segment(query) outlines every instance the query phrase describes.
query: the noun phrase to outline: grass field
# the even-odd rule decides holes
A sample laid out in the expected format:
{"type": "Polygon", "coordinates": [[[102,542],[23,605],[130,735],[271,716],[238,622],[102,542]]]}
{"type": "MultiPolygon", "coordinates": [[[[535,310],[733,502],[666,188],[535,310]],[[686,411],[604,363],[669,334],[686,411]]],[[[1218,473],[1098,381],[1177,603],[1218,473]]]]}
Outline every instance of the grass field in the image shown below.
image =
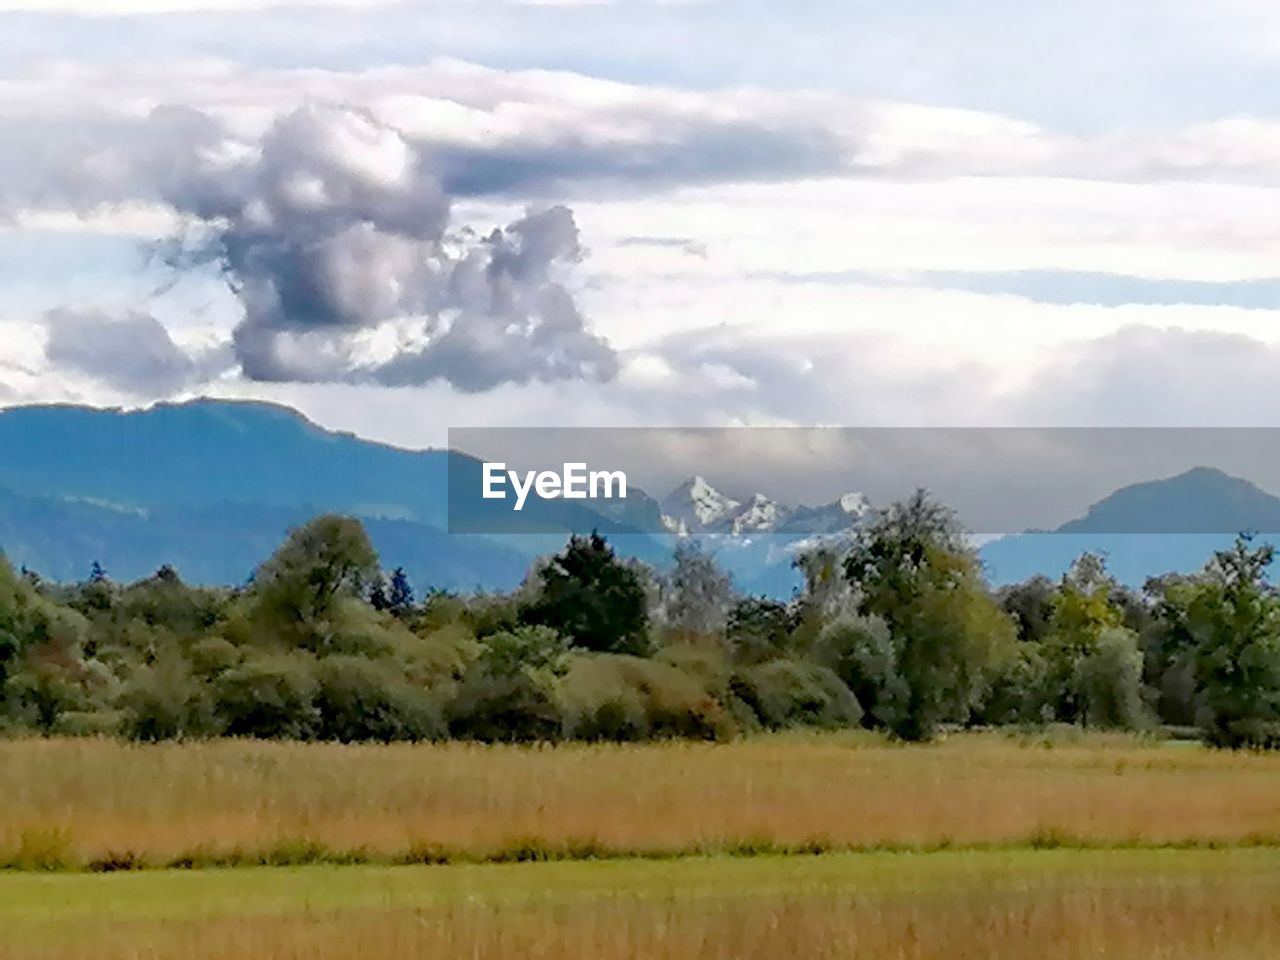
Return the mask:
{"type": "Polygon", "coordinates": [[[1280,851],[1124,851],[1031,851],[880,854],[430,867],[324,867],[117,874],[0,875],[0,960],[119,960],[151,957],[352,960],[356,958],[597,958],[770,958],[790,957],[945,958],[1166,958],[1272,958],[1280,925],[1280,851]]]}
{"type": "Polygon", "coordinates": [[[142,747],[90,740],[0,742],[0,865],[30,869],[262,863],[293,864],[325,859],[376,862],[504,859],[818,850],[1028,846],[1280,846],[1280,758],[1118,738],[1045,743],[996,735],[964,735],[930,746],[899,747],[862,735],[757,738],[724,745],[677,743],[646,746],[560,746],[553,749],[490,748],[461,744],[371,747],[220,742],[142,747]]]}

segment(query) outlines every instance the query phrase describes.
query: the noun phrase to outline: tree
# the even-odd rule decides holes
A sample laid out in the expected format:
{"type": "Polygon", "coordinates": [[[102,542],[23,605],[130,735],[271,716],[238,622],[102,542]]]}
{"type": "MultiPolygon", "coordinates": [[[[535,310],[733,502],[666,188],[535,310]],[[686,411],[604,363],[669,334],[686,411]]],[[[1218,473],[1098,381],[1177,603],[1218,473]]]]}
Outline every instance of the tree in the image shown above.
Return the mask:
{"type": "Polygon", "coordinates": [[[394,616],[402,617],[411,612],[415,604],[414,592],[408,577],[403,567],[397,567],[393,572],[390,583],[389,608],[394,616]]]}
{"type": "Polygon", "coordinates": [[[320,661],[317,671],[318,685],[316,704],[319,711],[318,739],[345,742],[376,741],[380,742],[417,741],[438,737],[444,732],[439,708],[427,690],[409,683],[394,662],[350,656],[330,656],[320,661]]]}
{"type": "Polygon", "coordinates": [[[744,597],[735,604],[729,613],[727,635],[731,650],[738,659],[749,662],[763,661],[786,653],[790,649],[792,633],[800,625],[800,612],[798,607],[766,597],[744,597]]]}
{"type": "Polygon", "coordinates": [[[536,598],[521,612],[525,623],[548,626],[565,636],[575,646],[594,651],[644,655],[648,650],[648,614],[645,588],[635,571],[619,560],[604,538],[595,532],[589,537],[572,537],[564,551],[542,567],[538,575],[540,582],[536,598]]]}
{"type": "Polygon", "coordinates": [[[259,654],[245,659],[243,663],[219,675],[213,684],[216,713],[227,735],[268,739],[307,740],[315,734],[321,719],[316,699],[318,684],[314,675],[313,662],[307,655],[259,654]]]}
{"type": "Polygon", "coordinates": [[[390,601],[384,581],[383,577],[379,574],[374,580],[372,585],[369,590],[368,599],[369,604],[378,612],[386,612],[390,607],[390,601]]]}
{"type": "Polygon", "coordinates": [[[719,569],[712,555],[705,551],[698,542],[687,538],[681,540],[675,548],[673,569],[662,583],[662,610],[665,621],[671,628],[682,633],[702,636],[723,634],[734,595],[731,578],[719,569]]]}
{"type": "Polygon", "coordinates": [[[1090,727],[1139,730],[1147,725],[1147,709],[1142,697],[1143,657],[1133,632],[1122,627],[1108,627],[1099,634],[1091,651],[1077,662],[1072,681],[1083,724],[1090,727]]]}
{"type": "Polygon", "coordinates": [[[817,659],[832,669],[852,692],[865,712],[863,719],[868,726],[877,725],[891,730],[902,725],[910,691],[899,673],[897,659],[898,651],[886,625],[879,619],[846,615],[829,622],[819,633],[814,650],[817,659]]]}
{"type": "Polygon", "coordinates": [[[1146,710],[1142,698],[1143,658],[1136,633],[1125,626],[1125,611],[1117,601],[1121,595],[1101,556],[1085,553],[1073,563],[1052,599],[1052,609],[1043,646],[1047,661],[1055,715],[1060,720],[1089,726],[1139,728],[1146,724],[1146,710]]]}
{"type": "Polygon", "coordinates": [[[258,600],[257,611],[260,620],[282,635],[308,647],[323,648],[332,640],[330,623],[337,600],[343,596],[357,597],[379,573],[378,558],[362,524],[356,519],[333,515],[325,515],[291,531],[285,542],[257,572],[253,589],[258,600]]]}
{"type": "Polygon", "coordinates": [[[1014,626],[988,593],[977,560],[954,514],[922,491],[879,512],[859,534],[844,563],[846,577],[858,593],[858,612],[865,617],[877,617],[889,628],[897,674],[904,686],[903,703],[890,729],[905,740],[929,739],[944,722],[966,722],[981,698],[998,663],[1014,641],[1014,626]]]}
{"type": "Polygon", "coordinates": [[[486,637],[482,653],[467,669],[447,710],[449,729],[456,736],[484,741],[534,742],[554,740],[560,738],[563,720],[556,695],[556,683],[566,670],[568,646],[564,638],[547,626],[522,626],[486,637]]]}
{"type": "Polygon", "coordinates": [[[1176,617],[1194,644],[1198,693],[1197,718],[1207,740],[1217,746],[1280,748],[1280,602],[1264,577],[1276,554],[1272,545],[1253,546],[1251,537],[1241,535],[1231,549],[1217,552],[1199,581],[1186,585],[1170,598],[1167,612],[1176,617]]]}
{"type": "Polygon", "coordinates": [[[1024,582],[1005,587],[999,592],[999,601],[1002,608],[1013,620],[1017,629],[1019,640],[1026,642],[1042,642],[1049,632],[1049,625],[1053,612],[1054,597],[1056,592],[1054,582],[1042,575],[1037,575],[1024,582]]]}

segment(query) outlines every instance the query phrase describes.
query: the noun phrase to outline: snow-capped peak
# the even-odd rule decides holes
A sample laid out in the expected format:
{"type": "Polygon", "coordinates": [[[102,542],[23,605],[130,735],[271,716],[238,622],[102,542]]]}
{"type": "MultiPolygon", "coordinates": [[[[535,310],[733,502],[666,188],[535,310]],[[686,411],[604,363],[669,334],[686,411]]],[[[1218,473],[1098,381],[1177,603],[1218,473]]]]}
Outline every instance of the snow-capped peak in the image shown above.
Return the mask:
{"type": "Polygon", "coordinates": [[[668,519],[667,526],[683,521],[690,528],[703,528],[711,526],[732,515],[741,508],[742,503],[721,493],[699,475],[688,480],[663,501],[662,510],[668,519]]]}
{"type": "Polygon", "coordinates": [[[847,514],[860,517],[866,514],[870,509],[870,503],[864,494],[855,492],[844,494],[839,501],[840,508],[847,514]]]}
{"type": "Polygon", "coordinates": [[[732,531],[736,535],[748,532],[771,531],[778,523],[784,512],[776,502],[763,495],[757,493],[740,513],[733,518],[732,531]]]}

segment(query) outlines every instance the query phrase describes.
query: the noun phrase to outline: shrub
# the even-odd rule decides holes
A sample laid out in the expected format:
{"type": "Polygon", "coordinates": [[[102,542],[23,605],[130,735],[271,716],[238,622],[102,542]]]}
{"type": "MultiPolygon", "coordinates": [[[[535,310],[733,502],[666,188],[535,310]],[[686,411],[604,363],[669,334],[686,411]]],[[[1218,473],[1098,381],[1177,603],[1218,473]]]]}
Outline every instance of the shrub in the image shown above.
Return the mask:
{"type": "Polygon", "coordinates": [[[439,709],[426,690],[408,684],[395,664],[347,656],[334,656],[322,660],[317,668],[318,688],[316,703],[319,713],[318,738],[343,742],[372,741],[390,742],[402,740],[417,741],[439,737],[443,732],[443,724],[439,709]]]}
{"type": "Polygon", "coordinates": [[[216,713],[225,732],[232,736],[302,740],[314,735],[320,720],[319,710],[315,702],[318,686],[313,673],[313,660],[300,654],[253,654],[237,667],[222,674],[214,683],[216,713]]]}
{"type": "Polygon", "coordinates": [[[557,740],[561,737],[562,720],[559,707],[548,684],[523,673],[510,676],[494,676],[481,669],[469,671],[457,688],[446,709],[448,729],[452,736],[486,742],[536,742],[557,740]]]}
{"type": "Polygon", "coordinates": [[[218,731],[208,687],[193,674],[190,664],[174,652],[160,658],[153,664],[135,669],[120,697],[119,704],[123,713],[123,732],[134,739],[150,741],[168,740],[214,735],[218,731]]]}
{"type": "Polygon", "coordinates": [[[820,665],[794,660],[780,659],[748,667],[740,672],[735,683],[735,691],[755,712],[765,728],[778,729],[800,725],[816,726],[830,729],[857,726],[861,721],[863,712],[855,696],[834,672],[820,665]]]}
{"type": "Polygon", "coordinates": [[[564,709],[567,736],[583,739],[640,740],[677,736],[701,739],[721,739],[732,735],[737,727],[723,705],[697,676],[666,663],[617,654],[613,655],[583,655],[574,658],[560,686],[560,700],[564,709]]]}

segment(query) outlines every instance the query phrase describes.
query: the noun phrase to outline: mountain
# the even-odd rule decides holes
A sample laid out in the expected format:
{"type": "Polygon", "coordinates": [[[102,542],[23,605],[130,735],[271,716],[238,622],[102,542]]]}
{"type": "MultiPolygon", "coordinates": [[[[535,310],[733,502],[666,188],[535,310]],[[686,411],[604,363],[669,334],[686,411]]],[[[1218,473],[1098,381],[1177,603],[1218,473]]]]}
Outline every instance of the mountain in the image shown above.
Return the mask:
{"type": "Polygon", "coordinates": [[[409,451],[322,429],[290,408],[255,402],[201,400],[134,411],[106,410],[64,405],[11,408],[0,414],[0,545],[11,560],[58,579],[79,579],[96,559],[118,580],[137,579],[170,562],[194,582],[238,584],[277,546],[289,528],[321,512],[345,512],[362,518],[387,567],[404,566],[419,588],[500,589],[518,584],[534,555],[559,549],[566,530],[586,532],[595,528],[626,541],[634,554],[653,561],[669,552],[636,523],[656,524],[656,505],[638,500],[609,517],[567,501],[536,501],[521,515],[524,536],[502,536],[509,509],[480,499],[482,464],[463,454],[439,450],[409,451]],[[478,533],[448,533],[451,525],[478,533]]]}
{"type": "Polygon", "coordinates": [[[1085,516],[1062,525],[1057,533],[1149,533],[1172,534],[1210,533],[1218,534],[1245,531],[1280,532],[1280,498],[1266,492],[1251,482],[1208,467],[1197,467],[1172,478],[1136,484],[1121,489],[1089,508],[1085,516]]]}
{"type": "Polygon", "coordinates": [[[679,486],[660,502],[662,521],[666,530],[679,535],[751,536],[764,534],[797,535],[833,534],[843,532],[857,525],[871,509],[863,494],[848,494],[833,503],[821,506],[785,506],[759,492],[744,502],[723,494],[701,476],[694,476],[679,486]]]}
{"type": "MultiPolygon", "coordinates": [[[[288,529],[321,512],[345,512],[362,518],[387,567],[404,566],[418,588],[509,589],[521,581],[534,557],[560,549],[567,532],[603,531],[623,554],[660,566],[669,561],[673,539],[662,531],[704,537],[743,590],[786,596],[800,581],[790,562],[804,544],[856,530],[872,509],[864,496],[852,493],[824,506],[788,506],[762,493],[742,499],[724,494],[697,475],[659,501],[634,488],[625,501],[572,502],[531,499],[515,527],[510,504],[481,499],[482,463],[460,451],[406,450],[323,429],[287,407],[251,402],[201,400],[129,412],[70,406],[35,406],[0,411],[0,546],[10,559],[56,579],[81,579],[97,559],[117,581],[140,578],[171,562],[192,582],[238,584],[278,545],[288,529]]],[[[1004,537],[981,548],[992,582],[1006,583],[1038,573],[1057,576],[1083,551],[1105,552],[1114,575],[1135,585],[1160,572],[1197,570],[1241,530],[1280,532],[1280,498],[1247,481],[1203,466],[1178,476],[1124,487],[1054,531],[1004,537]]]]}
{"type": "Polygon", "coordinates": [[[1066,522],[1053,531],[1039,531],[1001,538],[984,546],[981,552],[989,577],[996,583],[1016,582],[1039,572],[1054,578],[1064,572],[1075,558],[1085,551],[1106,554],[1110,572],[1123,582],[1139,587],[1147,578],[1167,572],[1192,572],[1202,569],[1214,551],[1228,547],[1239,532],[1253,532],[1274,540],[1280,533],[1280,498],[1245,480],[1208,467],[1198,467],[1176,476],[1127,486],[1091,506],[1082,517],[1066,522]]]}
{"type": "Polygon", "coordinates": [[[740,502],[719,492],[700,476],[694,476],[672,491],[660,504],[664,525],[667,530],[681,535],[719,531],[743,508],[740,502]]]}

